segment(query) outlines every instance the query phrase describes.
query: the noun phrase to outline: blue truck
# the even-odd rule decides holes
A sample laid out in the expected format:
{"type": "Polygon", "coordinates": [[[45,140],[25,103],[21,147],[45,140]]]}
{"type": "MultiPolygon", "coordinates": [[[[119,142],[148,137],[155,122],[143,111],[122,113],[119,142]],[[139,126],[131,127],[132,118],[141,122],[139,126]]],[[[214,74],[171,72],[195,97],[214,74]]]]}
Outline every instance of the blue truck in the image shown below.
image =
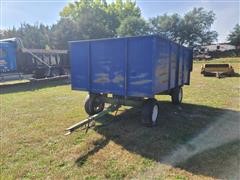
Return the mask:
{"type": "Polygon", "coordinates": [[[16,43],[14,43],[6,41],[0,41],[0,73],[15,71],[17,70],[16,61],[16,43]]]}
{"type": "Polygon", "coordinates": [[[173,103],[178,104],[182,102],[183,94],[182,86],[190,84],[190,73],[192,70],[192,49],[184,47],[165,38],[157,35],[152,35],[148,36],[132,37],[92,40],[76,41],[69,42],[69,46],[71,69],[71,85],[73,90],[85,91],[90,92],[85,102],[85,111],[90,115],[94,115],[99,113],[104,110],[105,103],[109,103],[118,107],[122,105],[131,106],[137,106],[142,107],[142,123],[148,126],[156,125],[159,112],[159,107],[157,101],[154,97],[159,94],[165,94],[170,95],[173,103]]]}

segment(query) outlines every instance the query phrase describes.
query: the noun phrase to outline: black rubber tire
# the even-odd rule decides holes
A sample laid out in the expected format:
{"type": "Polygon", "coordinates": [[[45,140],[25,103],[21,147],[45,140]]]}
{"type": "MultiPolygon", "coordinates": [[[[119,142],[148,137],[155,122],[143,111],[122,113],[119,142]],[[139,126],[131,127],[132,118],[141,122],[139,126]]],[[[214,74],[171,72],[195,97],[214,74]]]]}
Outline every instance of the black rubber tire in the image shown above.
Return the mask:
{"type": "Polygon", "coordinates": [[[182,101],[183,96],[183,92],[182,87],[178,87],[178,88],[173,89],[171,93],[171,99],[173,104],[180,104],[182,101]]]}
{"type": "Polygon", "coordinates": [[[157,100],[153,98],[149,99],[147,99],[144,103],[142,110],[142,116],[141,121],[144,126],[151,127],[156,125],[157,123],[159,112],[159,106],[157,100]],[[153,118],[154,108],[157,107],[157,115],[154,116],[157,118],[153,118]]]}
{"type": "Polygon", "coordinates": [[[92,115],[99,113],[104,110],[105,103],[103,101],[102,103],[101,97],[100,95],[96,95],[90,96],[88,95],[86,98],[84,107],[87,114],[91,116],[92,115]]]}

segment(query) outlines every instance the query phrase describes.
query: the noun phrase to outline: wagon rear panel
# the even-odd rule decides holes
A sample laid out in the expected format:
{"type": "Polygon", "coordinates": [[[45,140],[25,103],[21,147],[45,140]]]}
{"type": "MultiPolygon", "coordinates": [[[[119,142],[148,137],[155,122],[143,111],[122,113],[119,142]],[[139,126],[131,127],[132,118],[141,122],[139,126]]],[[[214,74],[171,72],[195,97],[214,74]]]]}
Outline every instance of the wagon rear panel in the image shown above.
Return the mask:
{"type": "Polygon", "coordinates": [[[190,73],[192,70],[193,57],[192,50],[188,49],[189,48],[183,48],[185,49],[184,52],[184,83],[185,85],[189,85],[190,83],[190,73]]]}
{"type": "Polygon", "coordinates": [[[185,84],[189,84],[192,61],[191,51],[190,49],[172,42],[169,40],[164,38],[158,37],[156,37],[156,46],[154,54],[155,54],[154,61],[154,85],[153,90],[154,88],[154,93],[156,94],[170,90],[180,86],[182,86],[185,84]]]}
{"type": "Polygon", "coordinates": [[[170,68],[169,70],[170,62],[169,64],[170,56],[170,51],[169,44],[170,44],[168,40],[159,38],[157,38],[156,37],[155,42],[156,40],[155,47],[154,55],[155,53],[153,71],[154,71],[153,78],[155,83],[154,84],[154,93],[156,94],[163,91],[166,91],[168,88],[169,79],[170,75],[169,76],[170,68]]]}

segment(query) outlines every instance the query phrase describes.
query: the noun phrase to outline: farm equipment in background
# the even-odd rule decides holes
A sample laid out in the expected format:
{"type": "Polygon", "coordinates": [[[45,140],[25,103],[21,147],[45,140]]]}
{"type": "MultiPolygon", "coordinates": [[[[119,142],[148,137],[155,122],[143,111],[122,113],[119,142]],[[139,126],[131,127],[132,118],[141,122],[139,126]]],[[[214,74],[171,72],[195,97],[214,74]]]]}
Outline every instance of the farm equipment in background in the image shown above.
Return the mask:
{"type": "Polygon", "coordinates": [[[30,49],[24,48],[22,41],[18,38],[12,38],[0,40],[0,75],[2,78],[16,74],[18,74],[20,78],[25,75],[30,74],[32,78],[39,79],[43,78],[47,78],[65,75],[69,75],[70,64],[69,66],[68,51],[66,50],[56,50],[34,49],[30,49]]]}
{"type": "Polygon", "coordinates": [[[217,76],[215,77],[220,78],[226,76],[233,76],[235,73],[233,67],[229,64],[204,64],[201,69],[201,74],[203,74],[205,76],[217,76]]]}

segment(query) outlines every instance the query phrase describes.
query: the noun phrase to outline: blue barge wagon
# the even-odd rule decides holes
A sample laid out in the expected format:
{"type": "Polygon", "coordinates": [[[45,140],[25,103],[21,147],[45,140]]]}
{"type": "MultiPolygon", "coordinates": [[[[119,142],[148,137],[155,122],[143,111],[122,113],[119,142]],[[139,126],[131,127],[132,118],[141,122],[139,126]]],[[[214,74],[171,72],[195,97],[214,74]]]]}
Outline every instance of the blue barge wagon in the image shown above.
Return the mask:
{"type": "Polygon", "coordinates": [[[93,40],[75,41],[69,42],[69,46],[71,66],[71,81],[73,90],[88,91],[89,93],[85,103],[85,110],[90,115],[94,115],[103,111],[105,103],[115,104],[119,106],[123,105],[132,106],[140,106],[143,108],[142,113],[142,123],[148,126],[156,125],[159,110],[158,103],[153,97],[158,94],[167,94],[171,96],[174,104],[180,104],[183,96],[182,85],[190,85],[190,73],[192,70],[192,49],[184,47],[158,35],[151,35],[149,36],[131,37],[93,40]]]}

